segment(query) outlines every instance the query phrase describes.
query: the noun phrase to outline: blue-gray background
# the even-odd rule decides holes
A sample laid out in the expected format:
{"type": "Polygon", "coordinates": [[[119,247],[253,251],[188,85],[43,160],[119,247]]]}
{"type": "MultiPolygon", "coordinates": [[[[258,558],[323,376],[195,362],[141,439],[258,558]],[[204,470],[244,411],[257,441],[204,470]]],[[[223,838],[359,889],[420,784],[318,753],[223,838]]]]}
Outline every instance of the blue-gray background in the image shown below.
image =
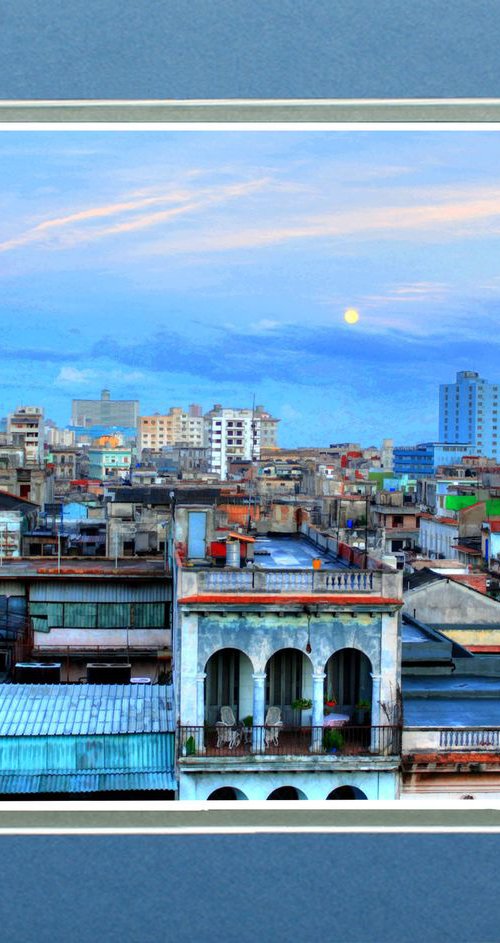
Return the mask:
{"type": "Polygon", "coordinates": [[[0,99],[163,98],[335,98],[494,97],[500,95],[498,37],[500,26],[500,5],[497,0],[371,0],[103,0],[0,0],[0,99]]]}
{"type": "Polygon", "coordinates": [[[496,891],[500,852],[498,836],[490,834],[421,835],[310,835],[159,836],[2,836],[0,864],[0,909],[2,916],[2,941],[35,940],[39,943],[142,943],[146,940],[177,943],[293,943],[447,943],[498,943],[500,939],[500,899],[496,891]]]}

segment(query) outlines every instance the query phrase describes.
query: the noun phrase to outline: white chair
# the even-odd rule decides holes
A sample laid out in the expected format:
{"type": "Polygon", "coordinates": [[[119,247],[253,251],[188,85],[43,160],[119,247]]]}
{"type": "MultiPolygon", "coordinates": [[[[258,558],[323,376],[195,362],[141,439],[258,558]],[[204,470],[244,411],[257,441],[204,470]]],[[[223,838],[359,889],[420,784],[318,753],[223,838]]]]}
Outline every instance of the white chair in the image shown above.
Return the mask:
{"type": "Polygon", "coordinates": [[[237,725],[232,708],[226,705],[221,708],[221,720],[216,722],[217,738],[217,748],[227,745],[230,750],[238,746],[241,740],[241,730],[237,725]]]}
{"type": "Polygon", "coordinates": [[[265,746],[267,747],[271,745],[278,746],[278,742],[280,730],[283,725],[281,718],[281,709],[278,707],[270,707],[267,712],[265,720],[265,746]]]}

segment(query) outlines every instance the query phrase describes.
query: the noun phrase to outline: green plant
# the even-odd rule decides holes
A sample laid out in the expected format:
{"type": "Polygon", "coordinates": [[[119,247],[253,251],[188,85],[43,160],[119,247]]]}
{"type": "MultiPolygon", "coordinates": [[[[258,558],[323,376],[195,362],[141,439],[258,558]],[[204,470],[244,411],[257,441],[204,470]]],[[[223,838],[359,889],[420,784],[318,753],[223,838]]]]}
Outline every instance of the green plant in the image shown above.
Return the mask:
{"type": "Polygon", "coordinates": [[[323,738],[323,749],[327,752],[334,750],[342,751],[345,741],[343,735],[337,730],[328,728],[324,731],[323,738]]]}
{"type": "Polygon", "coordinates": [[[253,725],[253,715],[247,715],[247,716],[243,718],[242,722],[243,726],[247,728],[251,728],[253,725]]]}
{"type": "Polygon", "coordinates": [[[306,710],[312,708],[312,700],[305,698],[299,698],[292,702],[291,706],[293,710],[306,710]]]}
{"type": "Polygon", "coordinates": [[[360,699],[355,706],[359,709],[364,709],[366,710],[371,708],[371,704],[369,700],[365,699],[360,699]]]}
{"type": "Polygon", "coordinates": [[[186,756],[194,755],[196,752],[196,745],[194,736],[190,735],[186,740],[185,745],[186,756]]]}

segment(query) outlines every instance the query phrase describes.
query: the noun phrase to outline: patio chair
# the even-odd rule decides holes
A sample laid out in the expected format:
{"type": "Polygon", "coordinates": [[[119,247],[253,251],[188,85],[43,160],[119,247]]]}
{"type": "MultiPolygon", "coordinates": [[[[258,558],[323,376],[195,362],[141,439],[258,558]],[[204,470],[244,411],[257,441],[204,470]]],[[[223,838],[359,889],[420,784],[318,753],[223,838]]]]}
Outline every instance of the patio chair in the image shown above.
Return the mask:
{"type": "Polygon", "coordinates": [[[267,712],[265,720],[265,746],[267,747],[271,745],[278,746],[279,733],[283,723],[281,719],[281,709],[278,707],[270,707],[267,712]]]}
{"type": "Polygon", "coordinates": [[[241,740],[241,730],[237,724],[231,707],[224,705],[221,709],[221,720],[216,722],[215,726],[217,731],[217,748],[227,745],[230,750],[237,747],[241,740]]]}

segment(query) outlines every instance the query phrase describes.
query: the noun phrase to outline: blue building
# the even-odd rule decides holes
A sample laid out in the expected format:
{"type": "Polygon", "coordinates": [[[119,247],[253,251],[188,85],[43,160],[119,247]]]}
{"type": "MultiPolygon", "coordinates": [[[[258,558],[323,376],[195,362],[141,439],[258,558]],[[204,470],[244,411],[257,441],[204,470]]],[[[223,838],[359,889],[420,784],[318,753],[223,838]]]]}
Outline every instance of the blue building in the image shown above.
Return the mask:
{"type": "Polygon", "coordinates": [[[439,418],[439,440],[444,443],[460,443],[467,442],[474,446],[475,453],[498,459],[498,408],[499,386],[481,378],[476,371],[462,371],[457,373],[456,383],[440,385],[439,418]]]}
{"type": "Polygon", "coordinates": [[[463,456],[477,454],[475,447],[463,441],[457,441],[451,444],[441,441],[422,443],[412,446],[402,446],[394,448],[393,457],[394,476],[408,475],[414,477],[424,477],[434,475],[438,466],[460,464],[463,456]]]}

